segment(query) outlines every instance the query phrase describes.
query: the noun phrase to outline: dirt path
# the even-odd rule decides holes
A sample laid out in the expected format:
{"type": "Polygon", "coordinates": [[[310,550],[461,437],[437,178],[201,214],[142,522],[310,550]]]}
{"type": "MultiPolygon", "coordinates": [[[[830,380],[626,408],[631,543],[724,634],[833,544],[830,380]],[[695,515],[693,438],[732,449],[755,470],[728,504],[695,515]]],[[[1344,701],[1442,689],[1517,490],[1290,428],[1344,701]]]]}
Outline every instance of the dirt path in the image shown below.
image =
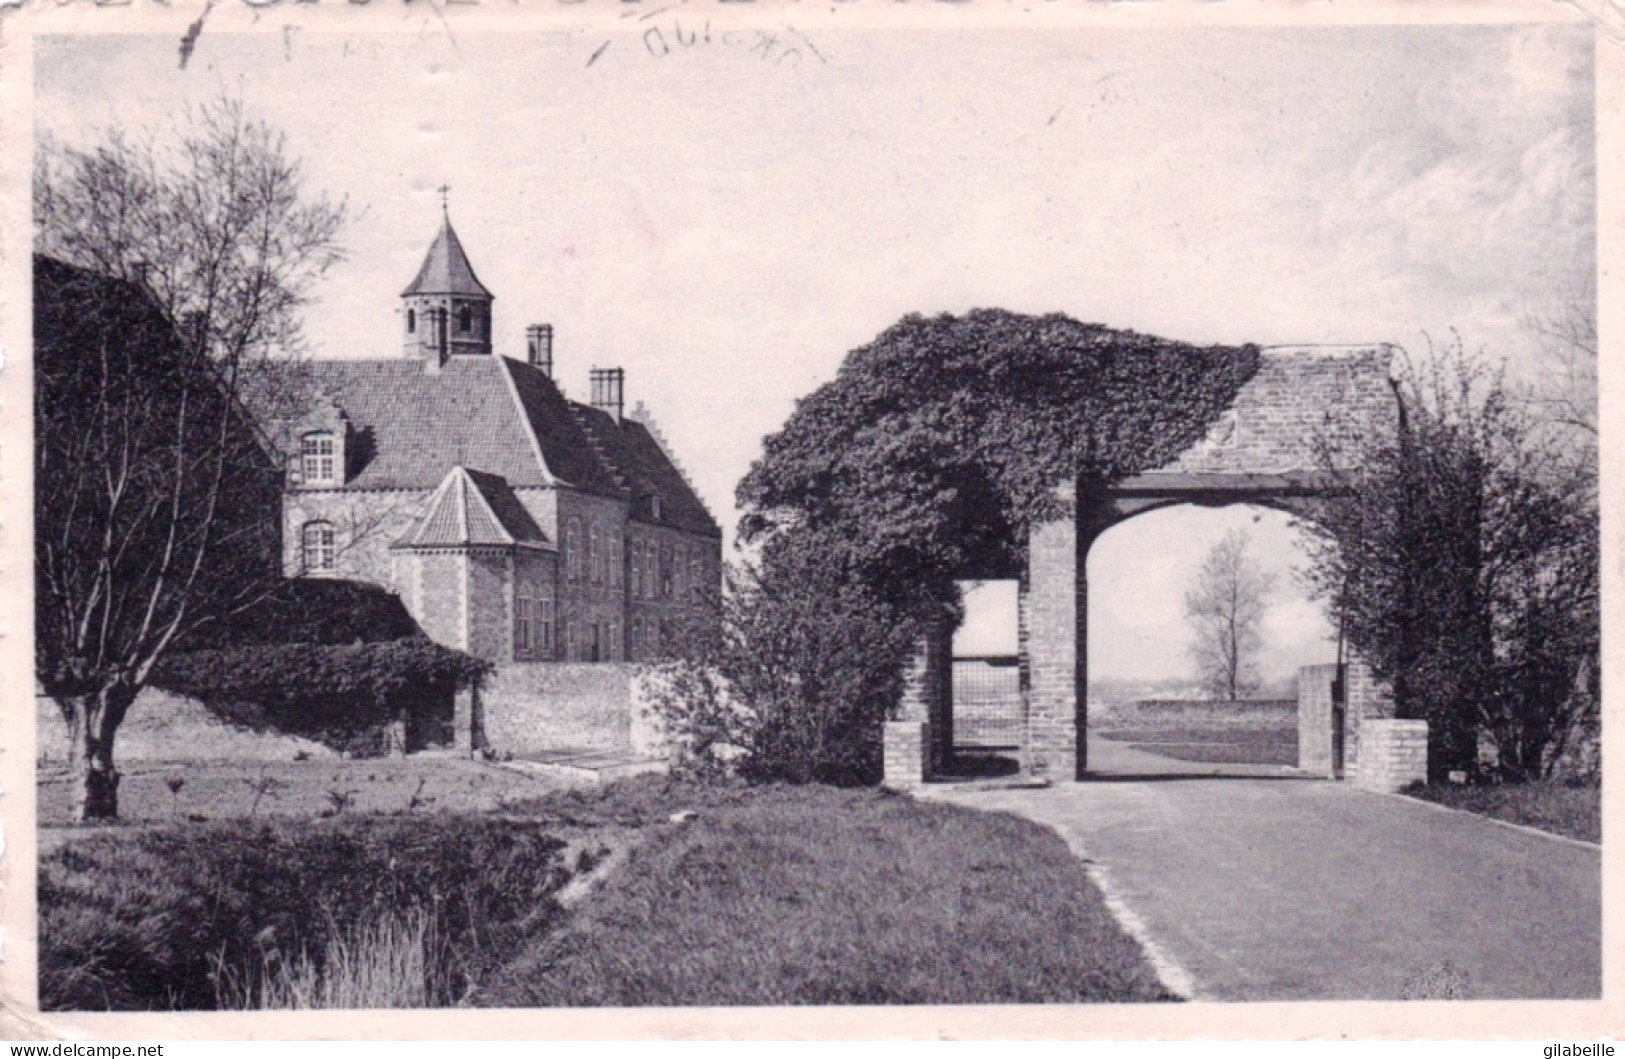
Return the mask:
{"type": "Polygon", "coordinates": [[[1426,996],[1486,998],[1586,998],[1601,995],[1601,876],[1599,851],[1494,825],[1484,819],[1333,783],[1297,778],[1286,768],[1179,763],[1096,739],[1089,753],[1099,779],[1036,790],[968,791],[934,788],[927,795],[965,806],[1016,813],[1053,827],[1104,875],[1159,946],[1190,978],[1197,998],[1222,1000],[1395,999],[1426,996]]]}

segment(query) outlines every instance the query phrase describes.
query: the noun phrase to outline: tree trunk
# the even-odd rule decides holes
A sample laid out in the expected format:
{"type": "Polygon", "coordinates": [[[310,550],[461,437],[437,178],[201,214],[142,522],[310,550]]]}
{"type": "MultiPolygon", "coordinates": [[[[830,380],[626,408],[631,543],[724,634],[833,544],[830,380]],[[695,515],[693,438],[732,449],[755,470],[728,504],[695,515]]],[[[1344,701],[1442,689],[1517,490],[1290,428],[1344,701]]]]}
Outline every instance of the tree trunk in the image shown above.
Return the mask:
{"type": "Polygon", "coordinates": [[[114,681],[91,693],[60,696],[57,700],[68,723],[70,740],[69,769],[75,780],[71,806],[73,819],[80,822],[113,819],[118,815],[118,788],[120,777],[114,765],[114,736],[139,689],[121,681],[114,681]]]}

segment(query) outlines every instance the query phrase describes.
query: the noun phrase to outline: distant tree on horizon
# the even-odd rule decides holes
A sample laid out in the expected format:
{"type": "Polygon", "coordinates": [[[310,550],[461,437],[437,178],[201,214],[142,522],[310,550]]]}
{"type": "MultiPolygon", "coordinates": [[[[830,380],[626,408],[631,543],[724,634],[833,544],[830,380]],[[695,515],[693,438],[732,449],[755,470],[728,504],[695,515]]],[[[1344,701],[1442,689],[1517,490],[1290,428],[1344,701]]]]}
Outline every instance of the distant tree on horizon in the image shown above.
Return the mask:
{"type": "Polygon", "coordinates": [[[1184,599],[1184,612],[1193,636],[1189,649],[1201,685],[1213,698],[1235,702],[1259,687],[1258,658],[1263,645],[1262,626],[1266,602],[1276,579],[1248,554],[1249,535],[1242,529],[1233,529],[1210,549],[1184,599]]]}

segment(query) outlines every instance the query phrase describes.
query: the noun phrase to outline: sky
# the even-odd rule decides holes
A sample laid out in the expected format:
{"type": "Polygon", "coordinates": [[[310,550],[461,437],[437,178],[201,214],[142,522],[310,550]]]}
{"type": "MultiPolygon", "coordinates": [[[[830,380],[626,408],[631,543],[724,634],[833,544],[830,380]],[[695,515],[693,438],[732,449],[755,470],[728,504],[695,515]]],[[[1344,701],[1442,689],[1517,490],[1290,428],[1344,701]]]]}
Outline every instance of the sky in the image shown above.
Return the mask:
{"type": "MultiPolygon", "coordinates": [[[[73,143],[114,122],[165,138],[187,106],[230,93],[287,133],[309,187],[349,198],[348,259],[329,274],[305,323],[318,357],[391,357],[400,351],[399,299],[440,223],[439,185],[450,184],[450,216],[495,305],[496,350],[521,357],[526,324],[554,324],[556,373],[572,397],[585,398],[589,367],[625,367],[628,402],[646,401],[714,514],[731,528],[733,488],[799,398],[833,376],[843,356],[909,312],[1050,311],[1196,343],[1394,343],[1415,351],[1451,332],[1527,374],[1536,357],[1526,318],[1572,298],[1595,272],[1592,44],[1589,26],[1156,30],[788,31],[769,49],[718,14],[706,22],[678,11],[627,24],[624,33],[452,34],[431,20],[418,35],[202,34],[184,70],[173,37],[42,37],[35,52],[36,128],[73,143]]],[[[1121,643],[1091,652],[1099,675],[1163,677],[1183,668],[1179,578],[1234,521],[1258,528],[1261,554],[1290,581],[1291,532],[1244,509],[1147,515],[1103,538],[1091,563],[1141,571],[1123,603],[1092,590],[1092,627],[1124,629],[1121,643]]],[[[1284,595],[1272,613],[1277,669],[1303,654],[1308,604],[1284,595]]]]}

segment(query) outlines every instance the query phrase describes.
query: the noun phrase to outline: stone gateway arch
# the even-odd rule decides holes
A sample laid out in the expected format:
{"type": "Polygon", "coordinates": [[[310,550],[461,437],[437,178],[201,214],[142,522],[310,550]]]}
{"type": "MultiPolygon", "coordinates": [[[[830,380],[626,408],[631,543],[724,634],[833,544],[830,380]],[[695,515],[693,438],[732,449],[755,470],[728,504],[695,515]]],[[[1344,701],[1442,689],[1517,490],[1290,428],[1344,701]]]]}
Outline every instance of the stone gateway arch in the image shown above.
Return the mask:
{"type": "MultiPolygon", "coordinates": [[[[1164,467],[1118,481],[1099,495],[1080,497],[1074,483],[1057,490],[1067,515],[1029,529],[1025,568],[1019,571],[1018,622],[1022,709],[1021,758],[1032,776],[1054,780],[1082,779],[1087,771],[1087,556],[1092,543],[1107,529],[1138,514],[1177,504],[1213,506],[1248,503],[1305,515],[1330,486],[1320,450],[1328,431],[1396,429],[1399,405],[1392,381],[1393,346],[1277,347],[1263,349],[1259,368],[1201,441],[1164,467]]],[[[885,767],[888,785],[907,786],[944,770],[953,755],[952,629],[945,624],[924,637],[908,677],[899,720],[885,727],[885,767]]],[[[1357,760],[1360,721],[1392,716],[1392,705],[1362,665],[1350,665],[1343,697],[1348,719],[1348,763],[1357,760]]],[[[1312,667],[1327,684],[1327,703],[1336,666],[1312,667]]]]}

